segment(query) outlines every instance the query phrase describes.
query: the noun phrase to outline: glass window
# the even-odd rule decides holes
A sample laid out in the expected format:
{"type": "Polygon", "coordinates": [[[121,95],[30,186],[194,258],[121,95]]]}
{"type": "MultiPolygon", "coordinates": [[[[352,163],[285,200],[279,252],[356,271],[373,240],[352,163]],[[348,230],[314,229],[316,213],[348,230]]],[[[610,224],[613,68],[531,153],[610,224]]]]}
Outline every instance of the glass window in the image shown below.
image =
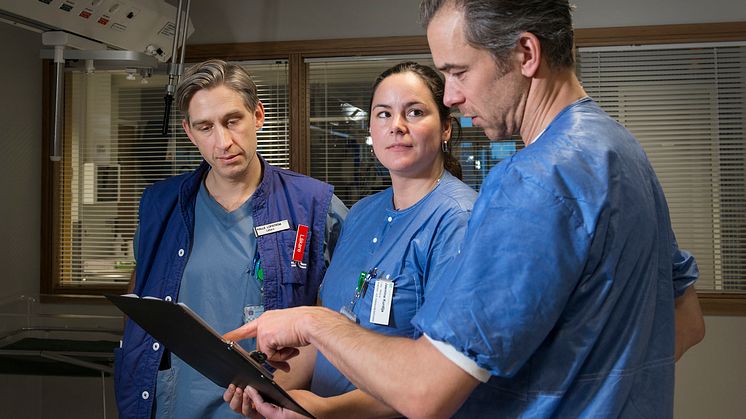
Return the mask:
{"type": "Polygon", "coordinates": [[[746,84],[746,47],[742,44],[720,44],[716,45],[679,45],[636,47],[580,48],[578,54],[578,73],[587,92],[609,113],[634,133],[643,146],[655,169],[666,195],[675,232],[681,247],[689,250],[696,256],[702,275],[696,286],[700,290],[721,292],[746,291],[746,150],[744,139],[746,84]]]}
{"type": "MultiPolygon", "coordinates": [[[[697,286],[700,291],[727,292],[746,292],[746,193],[746,146],[743,141],[746,115],[746,47],[741,43],[722,44],[579,48],[578,53],[578,74],[587,92],[612,116],[633,132],[645,149],[657,173],[666,194],[673,224],[680,246],[695,253],[701,270],[701,278],[697,286]]],[[[362,197],[389,187],[388,175],[372,153],[367,128],[370,88],[375,77],[388,67],[407,59],[432,66],[430,55],[412,56],[358,57],[308,60],[310,104],[311,175],[334,184],[336,193],[350,206],[362,197]]],[[[477,190],[489,170],[496,164],[522,147],[522,141],[490,142],[479,128],[464,127],[460,142],[453,148],[464,169],[464,181],[477,190]]]]}
{"type": "MultiPolygon", "coordinates": [[[[746,216],[746,171],[744,133],[746,114],[746,46],[742,43],[578,48],[578,73],[586,90],[603,108],[633,132],[645,148],[666,192],[675,231],[681,247],[693,251],[703,272],[697,289],[721,293],[746,291],[746,216]]],[[[144,85],[136,72],[130,81],[125,72],[99,72],[89,75],[73,71],[66,74],[65,149],[53,193],[56,244],[55,285],[67,286],[126,283],[133,265],[130,241],[136,225],[138,199],[143,189],[154,181],[192,168],[201,160],[196,149],[183,134],[178,114],[171,118],[171,134],[165,139],[160,134],[165,76],[155,74],[144,85]]],[[[399,62],[409,60],[432,66],[430,54],[412,55],[365,56],[304,59],[302,69],[290,72],[286,61],[244,63],[257,80],[260,96],[267,109],[267,121],[259,136],[259,150],[274,165],[290,167],[289,108],[302,109],[301,104],[288,104],[288,73],[299,73],[308,84],[308,138],[299,139],[299,146],[309,146],[310,175],[333,184],[337,195],[350,207],[361,198],[390,186],[388,174],[373,155],[367,128],[370,89],[377,74],[399,62]]],[[[464,168],[464,181],[477,190],[491,168],[523,147],[518,138],[507,141],[489,141],[480,129],[465,125],[459,142],[452,149],[464,168]]],[[[306,115],[296,115],[294,121],[305,121],[306,115]]]]}

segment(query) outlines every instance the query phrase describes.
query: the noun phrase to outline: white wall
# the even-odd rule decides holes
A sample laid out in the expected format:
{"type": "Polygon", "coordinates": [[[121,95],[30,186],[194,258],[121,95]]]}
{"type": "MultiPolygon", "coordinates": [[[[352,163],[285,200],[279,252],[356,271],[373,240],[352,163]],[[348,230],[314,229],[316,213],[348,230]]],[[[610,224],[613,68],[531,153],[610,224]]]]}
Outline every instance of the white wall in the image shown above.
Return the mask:
{"type": "MultiPolygon", "coordinates": [[[[41,46],[39,35],[0,22],[0,39],[4,48],[0,60],[0,128],[0,190],[4,192],[0,209],[0,284],[0,301],[7,296],[39,293],[41,190],[40,186],[41,132],[41,70],[38,51],[41,46]]],[[[417,0],[344,1],[340,0],[197,0],[192,3],[192,18],[197,30],[189,43],[243,42],[423,34],[417,22],[417,0]]],[[[710,417],[741,418],[746,410],[746,362],[742,354],[746,345],[746,317],[721,317],[707,316],[708,331],[705,341],[686,355],[677,368],[676,417],[681,419],[710,417]]],[[[576,27],[591,27],[736,21],[746,21],[746,9],[740,1],[725,0],[697,1],[671,0],[645,1],[577,0],[576,27]]],[[[0,406],[12,406],[10,412],[25,412],[22,417],[103,417],[100,383],[70,379],[27,377],[0,377],[0,406]],[[59,399],[76,402],[57,409],[59,399]],[[35,409],[39,400],[47,401],[35,409]],[[75,389],[89,389],[80,394],[75,389]]],[[[112,417],[111,388],[106,392],[108,417],[112,417]]]]}
{"type": "MultiPolygon", "coordinates": [[[[190,15],[196,31],[188,41],[193,44],[274,41],[385,36],[423,35],[424,31],[418,22],[419,12],[419,0],[382,0],[368,1],[340,0],[201,0],[192,2],[190,15]]],[[[570,2],[576,5],[574,19],[576,28],[741,21],[746,20],[746,9],[742,1],[724,0],[703,1],[699,0],[631,0],[623,1],[601,0],[576,0],[570,2]]]]}
{"type": "Polygon", "coordinates": [[[679,24],[742,21],[746,20],[746,9],[742,1],[722,0],[703,1],[699,0],[629,0],[621,1],[599,0],[570,0],[576,7],[574,18],[575,27],[579,28],[679,24]]]}
{"type": "Polygon", "coordinates": [[[675,419],[701,419],[705,418],[734,419],[744,418],[746,410],[746,364],[744,353],[746,346],[746,317],[705,316],[706,336],[704,340],[684,355],[677,365],[676,374],[675,419]]]}
{"type": "Polygon", "coordinates": [[[40,166],[41,140],[41,62],[38,57],[41,35],[0,23],[0,37],[3,41],[3,53],[0,57],[0,83],[2,87],[0,105],[0,185],[3,196],[0,208],[0,266],[2,266],[0,300],[9,295],[38,293],[39,287],[38,281],[40,258],[39,246],[41,207],[41,170],[40,166]]]}

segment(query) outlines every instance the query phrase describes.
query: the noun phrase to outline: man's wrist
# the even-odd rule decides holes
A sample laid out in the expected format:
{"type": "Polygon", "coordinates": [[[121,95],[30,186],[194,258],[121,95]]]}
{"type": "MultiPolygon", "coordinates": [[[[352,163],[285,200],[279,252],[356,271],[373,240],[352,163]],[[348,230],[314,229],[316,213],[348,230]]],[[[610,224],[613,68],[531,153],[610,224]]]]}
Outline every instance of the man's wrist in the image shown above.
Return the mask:
{"type": "Polygon", "coordinates": [[[327,335],[331,338],[340,327],[344,327],[344,323],[348,323],[349,320],[337,312],[324,307],[314,307],[307,317],[306,315],[301,325],[302,327],[300,331],[301,335],[305,341],[319,349],[323,348],[328,340],[327,335]]]}

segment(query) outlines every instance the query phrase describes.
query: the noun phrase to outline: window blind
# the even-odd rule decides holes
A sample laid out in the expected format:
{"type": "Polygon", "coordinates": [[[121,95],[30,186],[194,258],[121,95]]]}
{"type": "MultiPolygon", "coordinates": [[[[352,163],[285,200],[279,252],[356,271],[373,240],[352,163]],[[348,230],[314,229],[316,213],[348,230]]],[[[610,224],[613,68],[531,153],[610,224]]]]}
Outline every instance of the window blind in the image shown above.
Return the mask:
{"type": "MultiPolygon", "coordinates": [[[[424,65],[434,66],[430,55],[409,56],[345,57],[305,60],[308,65],[310,125],[311,175],[335,185],[335,193],[349,206],[366,196],[391,186],[388,172],[378,161],[372,151],[372,143],[368,135],[369,111],[372,85],[376,77],[385,70],[402,61],[414,61],[424,65]]],[[[477,190],[490,169],[501,160],[513,154],[522,143],[516,140],[497,142],[491,142],[478,127],[462,126],[460,140],[453,145],[452,152],[459,160],[462,166],[464,182],[477,190]]],[[[454,109],[453,115],[458,118],[458,112],[454,109]]]]}
{"type": "MultiPolygon", "coordinates": [[[[167,76],[158,74],[143,78],[136,72],[131,74],[123,71],[97,71],[91,74],[75,71],[66,72],[66,89],[64,155],[61,174],[56,182],[60,209],[57,220],[59,272],[58,284],[71,287],[104,286],[127,282],[134,266],[132,239],[136,228],[139,199],[144,189],[155,181],[194,169],[202,161],[199,151],[189,140],[181,126],[182,115],[174,108],[170,119],[168,136],[162,136],[162,123],[167,76]]],[[[289,166],[288,111],[288,78],[287,61],[240,63],[252,76],[257,85],[259,98],[265,106],[266,118],[264,126],[258,134],[258,149],[270,163],[285,168],[289,166]]]]}
{"type": "Polygon", "coordinates": [[[746,47],[742,44],[704,44],[617,48],[581,48],[578,52],[578,73],[585,90],[612,116],[628,128],[642,144],[660,180],[668,201],[673,225],[680,247],[692,251],[702,272],[696,288],[703,291],[730,292],[746,291],[746,177],[744,136],[746,83],[746,47]]]}

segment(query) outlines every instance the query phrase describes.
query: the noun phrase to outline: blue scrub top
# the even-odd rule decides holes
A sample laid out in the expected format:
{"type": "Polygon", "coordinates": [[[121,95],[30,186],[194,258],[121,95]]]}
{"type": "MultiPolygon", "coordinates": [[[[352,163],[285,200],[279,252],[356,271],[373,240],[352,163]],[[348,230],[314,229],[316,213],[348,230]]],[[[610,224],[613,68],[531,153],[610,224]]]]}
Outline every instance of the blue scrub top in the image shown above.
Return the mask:
{"type": "Polygon", "coordinates": [[[435,285],[413,322],[430,338],[448,343],[494,376],[464,403],[458,417],[672,417],[673,405],[674,351],[674,298],[698,277],[693,257],[678,249],[672,230],[665,198],[652,167],[636,139],[587,97],[563,110],[536,141],[490,171],[473,211],[461,254],[435,285]]]}
{"type": "MultiPolygon", "coordinates": [[[[197,313],[219,333],[225,333],[243,325],[244,307],[262,307],[261,285],[254,272],[254,257],[257,241],[254,235],[251,199],[232,212],[228,212],[210,196],[202,182],[197,196],[195,210],[194,245],[183,275],[178,300],[184,303],[197,313]]],[[[158,418],[174,418],[243,417],[233,412],[222,399],[223,389],[210,381],[175,355],[171,353],[171,368],[158,372],[156,409],[158,418]]],[[[254,339],[240,343],[244,348],[254,350],[254,339]]]]}
{"type": "MultiPolygon", "coordinates": [[[[324,306],[338,311],[352,300],[360,275],[376,267],[377,276],[371,281],[365,294],[355,303],[354,312],[360,325],[383,334],[415,338],[421,335],[410,322],[425,300],[432,285],[431,273],[440,271],[453,260],[460,248],[471,209],[476,197],[475,191],[445,171],[442,178],[435,189],[414,205],[401,211],[393,209],[393,192],[391,188],[363,199],[352,207],[345,222],[338,245],[321,287],[320,296],[324,306]],[[369,322],[376,280],[387,279],[395,283],[389,324],[385,326],[369,322]]],[[[341,394],[356,388],[319,353],[310,390],[323,397],[341,394]]]]}

